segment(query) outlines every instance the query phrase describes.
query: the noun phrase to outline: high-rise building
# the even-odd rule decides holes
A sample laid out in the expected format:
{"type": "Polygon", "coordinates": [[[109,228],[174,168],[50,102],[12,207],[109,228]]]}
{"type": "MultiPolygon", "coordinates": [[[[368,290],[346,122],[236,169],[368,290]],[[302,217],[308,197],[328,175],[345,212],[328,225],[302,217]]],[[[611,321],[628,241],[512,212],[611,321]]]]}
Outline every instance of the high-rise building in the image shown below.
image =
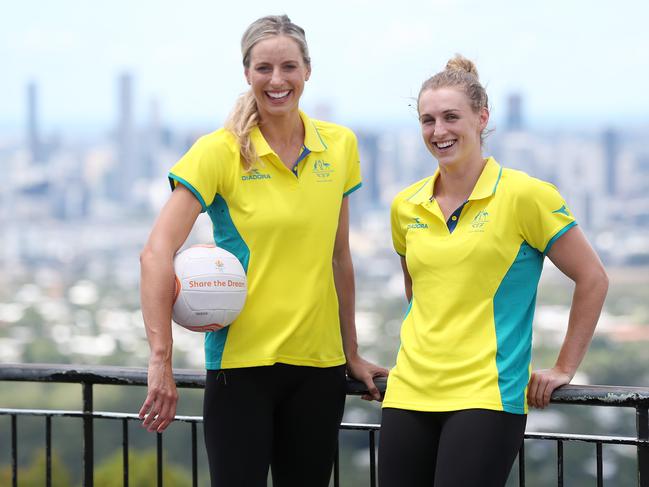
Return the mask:
{"type": "Polygon", "coordinates": [[[379,173],[378,165],[379,159],[378,138],[376,134],[372,133],[360,131],[356,133],[358,141],[363,179],[363,184],[364,188],[363,193],[364,198],[370,207],[374,208],[379,206],[381,196],[380,192],[379,173]]]}
{"type": "Polygon", "coordinates": [[[518,131],[523,130],[522,99],[522,96],[517,93],[508,94],[507,101],[506,128],[507,131],[518,131]]]}
{"type": "Polygon", "coordinates": [[[138,164],[136,150],[136,139],[133,108],[133,79],[131,73],[125,72],[118,77],[116,143],[116,160],[108,179],[108,194],[112,199],[123,202],[129,199],[129,188],[138,176],[138,164]]]}
{"type": "Polygon", "coordinates": [[[33,80],[27,83],[27,138],[29,150],[31,157],[33,163],[41,163],[45,162],[45,158],[44,149],[39,131],[38,108],[38,89],[36,84],[33,80]]]}
{"type": "Polygon", "coordinates": [[[606,129],[602,136],[602,143],[604,155],[605,179],[605,186],[607,194],[611,196],[616,195],[617,185],[617,176],[618,172],[617,163],[619,148],[619,144],[618,135],[616,131],[612,129],[606,129]]]}
{"type": "Polygon", "coordinates": [[[118,125],[117,129],[118,139],[118,148],[119,166],[124,176],[122,179],[127,179],[131,175],[135,175],[135,139],[134,126],[133,103],[133,81],[131,73],[124,73],[119,77],[118,96],[118,125]]]}

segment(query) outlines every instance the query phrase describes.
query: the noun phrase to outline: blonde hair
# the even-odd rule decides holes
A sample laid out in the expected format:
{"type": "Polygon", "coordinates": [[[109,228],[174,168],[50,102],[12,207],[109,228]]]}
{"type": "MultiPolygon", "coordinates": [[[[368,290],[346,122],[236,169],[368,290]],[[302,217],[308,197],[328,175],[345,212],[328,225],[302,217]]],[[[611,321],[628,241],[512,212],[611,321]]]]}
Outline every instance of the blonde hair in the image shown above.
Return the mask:
{"type": "MultiPolygon", "coordinates": [[[[289,37],[295,41],[300,49],[305,65],[310,68],[310,58],[304,30],[295,24],[285,15],[274,15],[260,18],[251,24],[244,33],[241,40],[242,61],[245,68],[249,68],[251,52],[254,46],[259,42],[274,36],[283,35],[289,37]]],[[[250,138],[250,134],[254,127],[259,124],[260,118],[256,101],[253,94],[250,90],[240,96],[225,123],[225,128],[232,132],[240,146],[241,161],[244,168],[249,171],[258,159],[255,149],[250,138]]]]}
{"type": "Polygon", "coordinates": [[[430,89],[434,89],[446,87],[460,87],[465,93],[470,100],[470,104],[474,112],[478,112],[483,108],[489,109],[488,104],[488,97],[486,91],[480,82],[477,68],[473,62],[457,53],[453,58],[448,61],[444,70],[436,74],[428,79],[423,83],[418,96],[418,101],[424,91],[430,89]]]}

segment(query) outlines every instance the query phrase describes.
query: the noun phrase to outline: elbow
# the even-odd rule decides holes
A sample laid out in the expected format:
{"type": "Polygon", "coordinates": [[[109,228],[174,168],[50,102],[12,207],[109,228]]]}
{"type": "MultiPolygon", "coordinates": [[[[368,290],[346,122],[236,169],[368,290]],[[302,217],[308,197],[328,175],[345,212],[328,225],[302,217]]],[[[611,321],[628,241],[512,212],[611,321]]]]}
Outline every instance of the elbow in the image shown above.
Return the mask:
{"type": "Polygon", "coordinates": [[[602,290],[603,294],[607,293],[609,285],[609,278],[607,273],[602,263],[599,261],[599,265],[595,266],[593,274],[593,280],[595,281],[597,288],[602,290]]]}
{"type": "Polygon", "coordinates": [[[144,270],[154,267],[160,267],[164,262],[173,261],[173,253],[167,252],[162,249],[147,243],[140,253],[139,260],[141,269],[144,270]]]}
{"type": "Polygon", "coordinates": [[[146,267],[148,263],[155,260],[155,253],[148,243],[141,251],[139,256],[139,260],[141,268],[146,267]]]}
{"type": "Polygon", "coordinates": [[[334,256],[332,260],[332,267],[336,270],[346,269],[350,265],[351,261],[348,259],[338,257],[334,256]]]}
{"type": "Polygon", "coordinates": [[[594,299],[603,303],[607,294],[609,285],[609,279],[605,269],[601,263],[594,265],[582,269],[577,276],[573,277],[575,283],[576,289],[580,289],[581,293],[585,293],[594,299]]]}
{"type": "Polygon", "coordinates": [[[604,267],[601,264],[592,269],[592,272],[589,273],[587,282],[591,292],[597,295],[601,296],[602,302],[607,294],[609,286],[609,278],[607,273],[604,267]]]}
{"type": "Polygon", "coordinates": [[[336,270],[344,269],[348,268],[352,268],[353,266],[351,258],[351,254],[349,248],[345,249],[338,249],[338,248],[334,250],[332,257],[332,265],[335,271],[336,270]]]}
{"type": "Polygon", "coordinates": [[[600,274],[599,279],[600,286],[602,290],[603,295],[606,296],[609,286],[609,278],[603,266],[601,266],[600,274]]]}

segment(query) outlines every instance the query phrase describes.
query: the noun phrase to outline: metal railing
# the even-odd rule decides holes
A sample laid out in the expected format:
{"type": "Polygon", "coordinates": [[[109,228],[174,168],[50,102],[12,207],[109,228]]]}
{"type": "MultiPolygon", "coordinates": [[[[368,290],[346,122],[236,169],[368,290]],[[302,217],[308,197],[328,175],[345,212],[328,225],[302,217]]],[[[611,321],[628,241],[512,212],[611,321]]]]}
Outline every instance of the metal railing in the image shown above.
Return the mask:
{"type": "MultiPolygon", "coordinates": [[[[12,487],[18,487],[18,429],[17,420],[19,416],[37,416],[45,418],[45,470],[46,486],[52,486],[52,417],[71,417],[82,420],[83,438],[82,486],[93,487],[94,461],[94,420],[106,419],[120,422],[122,431],[123,485],[129,487],[129,422],[140,420],[136,414],[95,411],[93,407],[93,385],[146,385],[147,371],[142,368],[103,367],[36,364],[0,364],[0,381],[67,383],[81,384],[82,411],[68,411],[0,408],[0,415],[9,416],[11,425],[11,440],[0,446],[9,444],[11,449],[12,475],[12,487]]],[[[622,407],[636,409],[636,437],[626,437],[528,432],[524,436],[528,440],[539,440],[557,442],[557,486],[562,487],[564,480],[564,442],[587,442],[595,445],[597,485],[602,486],[604,481],[602,453],[603,445],[631,445],[637,448],[638,487],[649,487],[649,388],[569,385],[556,390],[552,396],[552,402],[558,404],[622,407]]],[[[370,482],[371,487],[376,486],[376,435],[380,428],[378,424],[360,424],[342,423],[341,430],[364,431],[368,433],[370,482]]],[[[192,446],[191,456],[192,486],[198,486],[197,425],[203,421],[200,416],[177,416],[176,421],[189,424],[191,430],[192,446]]],[[[203,371],[186,370],[175,370],[174,375],[178,388],[205,388],[205,375],[203,371]]],[[[163,434],[157,433],[156,437],[157,467],[156,477],[158,486],[163,486],[163,434]]],[[[525,487],[525,449],[523,444],[518,459],[519,487],[525,487]]],[[[347,384],[347,395],[360,395],[367,392],[363,384],[350,379],[347,384]]],[[[340,486],[339,459],[338,455],[334,467],[334,486],[340,486]]],[[[382,380],[377,384],[383,392],[386,382],[382,380]]]]}

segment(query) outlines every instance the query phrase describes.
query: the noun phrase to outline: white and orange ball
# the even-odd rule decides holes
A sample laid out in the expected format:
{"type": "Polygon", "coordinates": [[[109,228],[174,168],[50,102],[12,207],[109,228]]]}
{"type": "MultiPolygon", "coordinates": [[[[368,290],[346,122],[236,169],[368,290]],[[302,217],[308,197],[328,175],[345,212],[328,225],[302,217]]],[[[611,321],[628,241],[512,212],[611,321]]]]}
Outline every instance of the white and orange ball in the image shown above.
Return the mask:
{"type": "Polygon", "coordinates": [[[186,249],[175,255],[174,262],[176,289],[172,317],[173,321],[187,329],[200,332],[216,330],[225,327],[235,320],[243,308],[247,293],[247,283],[245,271],[237,258],[229,252],[219,247],[203,245],[198,245],[186,249]]]}

